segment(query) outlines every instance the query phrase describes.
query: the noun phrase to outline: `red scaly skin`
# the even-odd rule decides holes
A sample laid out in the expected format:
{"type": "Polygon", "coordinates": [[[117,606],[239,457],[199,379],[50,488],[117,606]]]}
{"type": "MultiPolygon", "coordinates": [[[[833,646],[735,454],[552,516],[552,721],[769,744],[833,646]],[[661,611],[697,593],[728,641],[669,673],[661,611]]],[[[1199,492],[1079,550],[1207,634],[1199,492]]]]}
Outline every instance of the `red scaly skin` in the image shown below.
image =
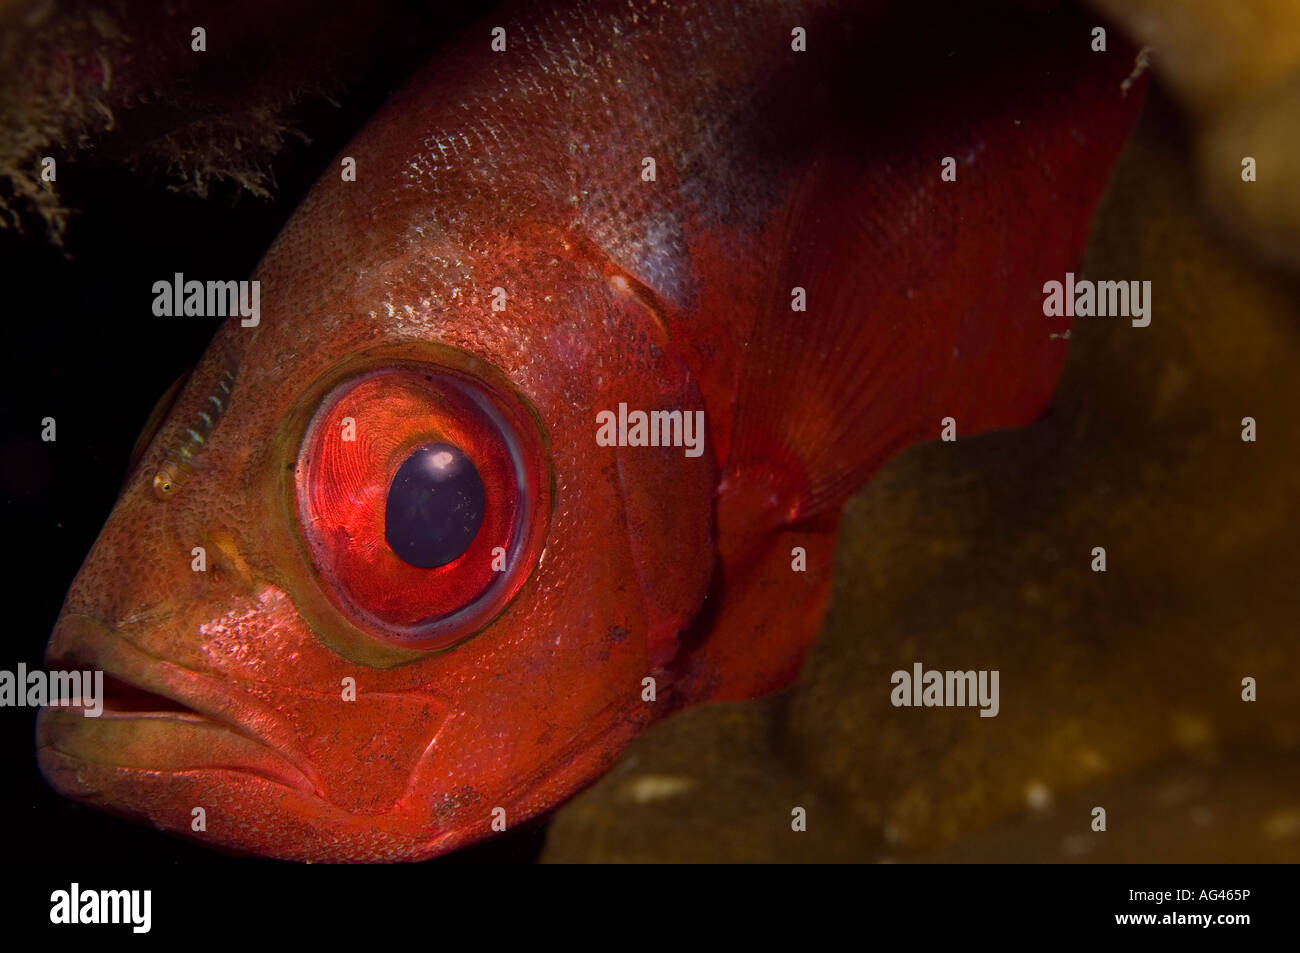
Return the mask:
{"type": "MultiPolygon", "coordinates": [[[[968,43],[969,68],[997,77],[972,101],[960,81],[941,91],[930,122],[883,108],[879,128],[858,120],[885,78],[907,76],[883,3],[803,4],[743,0],[734,4],[589,2],[502,15],[508,50],[493,53],[488,23],[414,79],[343,151],[358,163],[355,183],[327,171],[259,265],[263,316],[255,329],[228,320],[146,451],[69,593],[46,654],[51,668],[95,667],[149,695],[131,705],[118,686],[99,720],[51,708],[38,721],[40,767],[61,792],[228,849],[312,861],[422,859],[489,835],[495,807],[511,826],[551,808],[601,773],[646,724],[689,703],[773,691],[794,677],[824,613],[840,504],[895,450],[938,433],[938,419],[951,409],[969,432],[1030,421],[1046,406],[1064,358],[1063,323],[1042,318],[1040,285],[1076,263],[1091,213],[1136,105],[1118,97],[1124,55],[1088,61],[1084,26],[1070,20],[1050,43],[1025,44],[1024,61],[987,54],[987,36],[968,43]],[[374,505],[413,439],[453,426],[490,441],[419,388],[422,376],[474,381],[497,403],[527,465],[514,488],[493,463],[488,492],[526,496],[532,512],[491,612],[434,643],[396,641],[383,620],[415,618],[425,602],[366,567],[392,565],[370,515],[352,519],[346,507],[374,505]],[[596,413],[627,407],[706,412],[706,452],[596,444],[596,413]],[[359,547],[344,571],[361,599],[385,596],[385,619],[360,618],[301,526],[304,493],[342,523],[323,546],[359,547]],[[161,499],[154,478],[229,370],[234,391],[183,485],[161,499]],[[342,410],[310,436],[313,415],[360,376],[391,370],[406,385],[350,408],[363,449],[334,446],[342,410]],[[960,155],[965,191],[939,183],[939,157],[960,155]],[[809,290],[808,315],[789,311],[793,285],[809,290]],[[809,53],[791,51],[792,27],[808,29],[809,53]],[[206,547],[208,572],[191,571],[192,547],[206,547]],[[806,548],[808,572],[791,572],[793,547],[806,548]],[[643,157],[656,157],[656,181],[642,180],[643,157]],[[191,831],[193,808],[206,809],[206,831],[191,831]],[[494,288],[506,290],[506,310],[493,310],[494,288]]],[[[491,533],[507,533],[509,507],[491,518],[491,533]]],[[[430,606],[451,593],[430,582],[430,606]]]]}

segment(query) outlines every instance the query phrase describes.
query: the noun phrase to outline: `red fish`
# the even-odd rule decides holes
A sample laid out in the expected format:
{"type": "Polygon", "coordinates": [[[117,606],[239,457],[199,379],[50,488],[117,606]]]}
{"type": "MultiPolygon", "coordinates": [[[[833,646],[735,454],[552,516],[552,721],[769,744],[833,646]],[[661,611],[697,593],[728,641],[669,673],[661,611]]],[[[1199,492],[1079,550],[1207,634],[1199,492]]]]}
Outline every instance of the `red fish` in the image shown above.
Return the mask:
{"type": "Polygon", "coordinates": [[[887,3],[627,3],[620,0],[527,8],[484,24],[435,61],[373,119],[314,188],[259,265],[261,321],[229,320],[141,453],[107,524],[71,588],[46,653],[49,668],[101,668],[109,678],[102,718],[49,708],[37,724],[40,767],[58,791],[227,849],[301,860],[411,860],[443,853],[548,810],[601,773],[642,728],[687,704],[770,693],[793,679],[824,615],[840,507],[895,451],[953,425],[959,436],[1030,422],[1047,407],[1066,352],[1066,319],[1043,316],[1042,285],[1077,265],[1093,210],[1136,111],[1136,96],[1121,93],[1132,51],[1092,52],[1089,22],[1053,13],[988,22],[959,9],[900,14],[887,3]],[[339,174],[345,156],[355,161],[355,182],[339,174]]]}

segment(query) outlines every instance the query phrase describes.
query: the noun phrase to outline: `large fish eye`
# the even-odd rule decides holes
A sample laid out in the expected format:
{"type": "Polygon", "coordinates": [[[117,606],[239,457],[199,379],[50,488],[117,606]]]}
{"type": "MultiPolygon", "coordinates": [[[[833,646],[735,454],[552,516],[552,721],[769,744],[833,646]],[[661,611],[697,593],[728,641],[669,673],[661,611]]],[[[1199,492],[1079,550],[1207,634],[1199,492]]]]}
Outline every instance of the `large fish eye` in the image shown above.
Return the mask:
{"type": "Polygon", "coordinates": [[[293,476],[300,529],[328,597],[353,623],[389,641],[420,649],[444,648],[473,634],[502,610],[528,576],[544,540],[547,495],[541,441],[534,420],[514,401],[466,374],[440,367],[400,366],[370,372],[339,385],[325,397],[304,434],[293,476]]]}

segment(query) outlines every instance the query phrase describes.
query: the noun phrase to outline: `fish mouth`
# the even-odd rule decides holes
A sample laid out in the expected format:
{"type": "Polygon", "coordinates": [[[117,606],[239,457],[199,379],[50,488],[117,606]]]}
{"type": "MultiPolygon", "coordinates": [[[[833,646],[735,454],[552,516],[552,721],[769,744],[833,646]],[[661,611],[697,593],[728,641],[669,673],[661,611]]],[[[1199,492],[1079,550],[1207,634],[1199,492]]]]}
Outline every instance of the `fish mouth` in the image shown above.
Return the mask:
{"type": "Polygon", "coordinates": [[[73,798],[111,801],[112,780],[133,774],[176,775],[218,771],[254,776],[319,800],[325,800],[321,779],[296,744],[290,724],[269,705],[232,690],[233,680],[189,669],[143,651],[101,620],[73,612],[60,618],[46,652],[47,671],[103,671],[102,713],[88,718],[85,705],[42,709],[37,724],[38,760],[44,775],[56,789],[73,798]]]}

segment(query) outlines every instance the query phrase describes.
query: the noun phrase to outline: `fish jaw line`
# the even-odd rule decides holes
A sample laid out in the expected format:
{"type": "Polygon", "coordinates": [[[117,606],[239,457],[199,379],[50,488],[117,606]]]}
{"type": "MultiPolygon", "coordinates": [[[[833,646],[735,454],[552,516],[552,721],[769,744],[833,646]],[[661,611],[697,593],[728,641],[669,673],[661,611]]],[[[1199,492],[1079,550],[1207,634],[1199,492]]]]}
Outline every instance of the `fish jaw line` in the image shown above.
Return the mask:
{"type": "MultiPolygon", "coordinates": [[[[46,654],[46,669],[103,670],[105,677],[103,711],[97,718],[86,718],[82,708],[42,709],[38,721],[38,740],[42,760],[47,749],[63,758],[103,768],[143,769],[161,774],[216,769],[252,774],[320,801],[327,801],[318,773],[293,741],[290,728],[280,716],[263,704],[229,692],[229,680],[190,669],[146,653],[102,621],[85,613],[65,613],[57,624],[46,654]],[[167,767],[163,757],[155,768],[145,764],[121,764],[97,755],[98,739],[92,733],[129,740],[132,734],[203,737],[235,759],[235,765],[199,762],[188,766],[167,767]],[[155,702],[157,710],[123,707],[124,693],[127,705],[155,702]],[[80,738],[83,751],[68,751],[80,738]],[[62,739],[61,744],[48,740],[54,735],[62,739]]],[[[83,794],[75,788],[65,792],[74,798],[83,794]]]]}

